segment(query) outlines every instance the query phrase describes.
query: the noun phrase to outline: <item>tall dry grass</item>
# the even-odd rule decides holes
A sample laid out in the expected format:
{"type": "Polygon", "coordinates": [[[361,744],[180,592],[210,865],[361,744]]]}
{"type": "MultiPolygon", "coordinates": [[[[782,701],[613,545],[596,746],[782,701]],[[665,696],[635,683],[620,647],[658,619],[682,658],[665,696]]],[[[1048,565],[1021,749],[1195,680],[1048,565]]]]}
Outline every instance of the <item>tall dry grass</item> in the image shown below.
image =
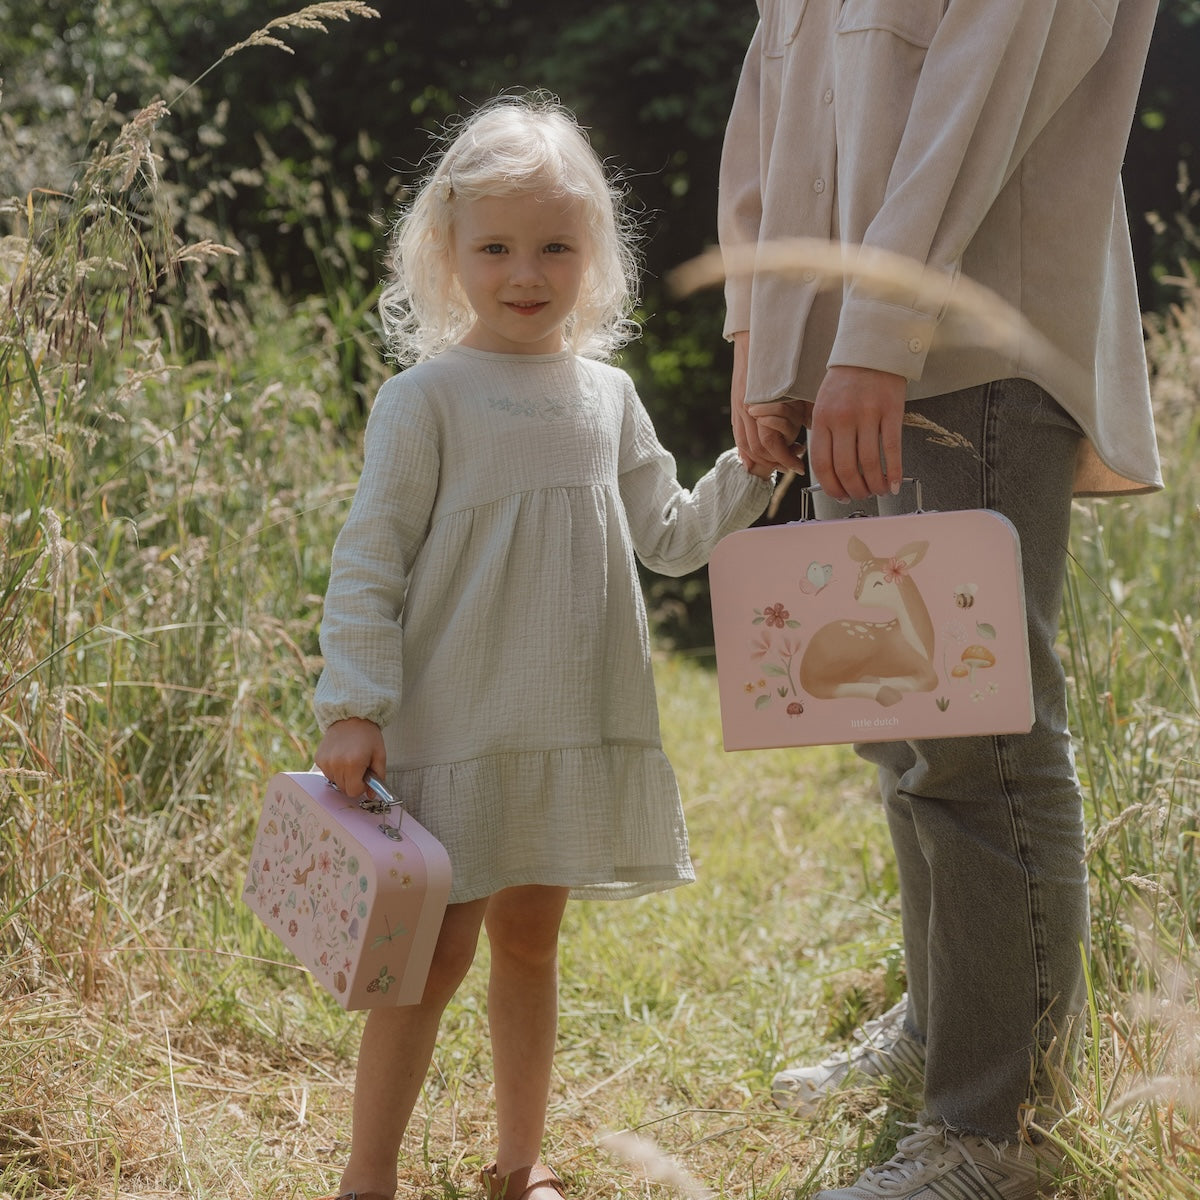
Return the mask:
{"type": "MultiPolygon", "coordinates": [[[[306,764],[314,732],[308,706],[327,556],[354,484],[359,405],[345,375],[347,340],[375,378],[385,370],[359,327],[370,296],[331,274],[329,295],[289,307],[250,264],[226,272],[233,243],[172,188],[160,148],[171,141],[169,112],[157,102],[124,117],[101,104],[83,115],[96,132],[78,171],[0,203],[0,1198],[126,1197],[304,1197],[334,1184],[344,1154],[357,1027],[271,941],[237,900],[262,780],[277,768],[306,764]]],[[[573,905],[563,940],[561,1044],[547,1152],[577,1194],[799,1199],[884,1153],[912,1114],[902,1097],[866,1089],[837,1099],[817,1124],[787,1119],[764,1100],[770,1075],[893,1002],[904,986],[895,871],[869,783],[845,748],[728,756],[720,750],[712,677],[702,665],[677,655],[659,662],[665,740],[682,778],[700,883],[672,894],[622,906],[573,905]]],[[[1079,505],[1064,643],[1091,831],[1095,950],[1084,1064],[1059,1135],[1078,1170],[1064,1194],[1092,1200],[1195,1197],[1200,1165],[1200,1005],[1196,602],[1200,572],[1200,486],[1192,469],[1200,436],[1200,290],[1185,277],[1178,306],[1152,325],[1149,343],[1170,490],[1154,498],[1079,505]]],[[[405,1153],[403,1196],[465,1196],[492,1139],[485,1017],[486,948],[447,1016],[433,1071],[405,1153]]],[[[334,185],[311,211],[313,246],[341,238],[334,185]]],[[[316,5],[300,11],[306,21],[370,15],[359,5],[316,5]]],[[[268,51],[289,26],[273,21],[258,40],[268,51]]]]}

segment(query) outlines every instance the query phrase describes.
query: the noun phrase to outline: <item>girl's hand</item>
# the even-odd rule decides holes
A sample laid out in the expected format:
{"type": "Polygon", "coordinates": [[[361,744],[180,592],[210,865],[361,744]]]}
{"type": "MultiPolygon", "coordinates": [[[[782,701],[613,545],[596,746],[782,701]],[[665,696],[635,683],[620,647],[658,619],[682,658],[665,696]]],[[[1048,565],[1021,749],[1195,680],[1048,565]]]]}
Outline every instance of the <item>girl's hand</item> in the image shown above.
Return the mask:
{"type": "Polygon", "coordinates": [[[775,404],[747,406],[745,400],[749,351],[749,331],[733,333],[734,363],[730,390],[731,423],[736,445],[742,462],[748,472],[760,478],[768,478],[775,470],[794,471],[804,470],[803,451],[796,449],[795,443],[803,424],[803,409],[798,401],[783,401],[775,404]]]}
{"type": "Polygon", "coordinates": [[[775,470],[770,464],[756,463],[747,464],[743,463],[748,474],[759,479],[769,479],[774,475],[775,470]]]}
{"type": "Polygon", "coordinates": [[[322,773],[348,797],[354,799],[366,791],[365,778],[369,770],[383,779],[386,771],[386,751],[381,730],[374,722],[357,717],[334,722],[326,731],[316,752],[315,760],[322,773]]]}

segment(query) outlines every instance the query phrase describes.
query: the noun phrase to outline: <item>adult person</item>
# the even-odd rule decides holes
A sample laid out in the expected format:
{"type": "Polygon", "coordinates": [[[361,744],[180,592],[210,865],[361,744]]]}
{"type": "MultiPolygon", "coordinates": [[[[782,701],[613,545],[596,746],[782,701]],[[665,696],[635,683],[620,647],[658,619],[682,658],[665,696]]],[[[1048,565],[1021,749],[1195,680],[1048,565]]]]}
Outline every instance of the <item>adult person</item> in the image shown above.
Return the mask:
{"type": "Polygon", "coordinates": [[[796,440],[804,426],[819,516],[837,516],[842,501],[873,498],[881,514],[899,511],[903,475],[920,478],[926,508],[995,508],[1014,522],[1022,545],[1036,720],[1029,734],[873,744],[856,748],[876,769],[899,870],[908,991],[906,1002],[842,1063],[782,1072],[775,1096],[810,1103],[850,1071],[923,1075],[923,1110],[917,1130],[853,1185],[819,1192],[819,1200],[1032,1197],[1051,1188],[1055,1160],[1030,1119],[1053,1121],[1053,1084],[1072,1057],[1071,1025],[1082,1007],[1088,916],[1082,802],[1067,725],[1064,675],[1056,653],[1072,496],[1151,491],[1161,486],[1127,219],[1119,176],[1156,11],[1153,0],[761,0],[759,18],[729,120],[720,175],[719,238],[731,265],[738,247],[758,246],[759,267],[728,277],[726,335],[733,340],[732,423],[739,449],[750,463],[795,469],[802,463],[796,440]],[[954,297],[847,276],[844,288],[824,289],[816,273],[772,271],[770,243],[800,236],[906,256],[936,281],[965,277],[991,289],[1037,333],[1001,343],[957,314],[954,297]],[[914,412],[968,441],[972,450],[946,447],[903,418],[914,412]]]}

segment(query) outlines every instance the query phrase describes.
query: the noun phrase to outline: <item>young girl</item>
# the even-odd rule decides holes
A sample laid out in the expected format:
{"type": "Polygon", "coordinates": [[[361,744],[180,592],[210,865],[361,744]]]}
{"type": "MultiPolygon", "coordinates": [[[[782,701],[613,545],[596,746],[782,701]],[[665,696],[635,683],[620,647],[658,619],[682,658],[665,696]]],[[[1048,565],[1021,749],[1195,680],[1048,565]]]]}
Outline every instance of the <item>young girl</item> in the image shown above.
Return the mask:
{"type": "Polygon", "coordinates": [[[555,105],[507,98],[483,109],[463,125],[400,222],[381,308],[390,344],[401,361],[417,362],[383,385],[368,421],[362,481],[334,551],[321,635],[325,664],[314,702],[324,735],[315,759],[326,776],[351,797],[362,794],[366,772],[375,772],[449,851],[454,884],[423,999],[419,1005],[369,1012],[357,1067],[351,1154],[341,1180],[342,1198],[390,1200],[396,1187],[398,1149],[432,1056],[440,1017],[472,961],[482,924],[492,946],[488,1010],[494,1062],[498,1149],[482,1180],[488,1198],[554,1200],[565,1193],[557,1174],[539,1162],[556,1036],[558,930],[568,897],[621,898],[677,886],[693,878],[677,784],[661,749],[646,618],[633,555],[660,573],[682,574],[703,565],[718,538],[755,520],[772,491],[728,450],[691,492],[683,489],[627,374],[600,361],[629,335],[635,268],[617,194],[578,125],[555,105]]]}

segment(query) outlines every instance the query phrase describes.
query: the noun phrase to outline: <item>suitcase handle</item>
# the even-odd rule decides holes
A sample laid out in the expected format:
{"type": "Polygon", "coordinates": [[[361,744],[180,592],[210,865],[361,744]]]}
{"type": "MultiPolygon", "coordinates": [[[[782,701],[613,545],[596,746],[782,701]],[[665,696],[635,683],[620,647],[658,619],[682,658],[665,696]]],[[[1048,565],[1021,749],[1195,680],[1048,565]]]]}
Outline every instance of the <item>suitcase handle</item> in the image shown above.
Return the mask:
{"type": "MultiPolygon", "coordinates": [[[[805,522],[814,519],[812,498],[814,494],[823,490],[817,483],[804,487],[801,491],[801,512],[800,521],[805,522]]],[[[923,507],[921,483],[918,478],[911,476],[905,476],[901,482],[907,484],[912,483],[915,487],[915,506],[914,513],[920,514],[926,511],[923,507]]],[[[865,517],[869,515],[866,510],[860,509],[847,514],[852,518],[865,517]]]]}
{"type": "Polygon", "coordinates": [[[359,800],[359,806],[366,811],[375,814],[381,814],[389,812],[392,808],[399,808],[403,811],[403,802],[395,798],[386,787],[384,783],[375,773],[368,771],[364,779],[368,789],[359,800]]]}
{"type": "MultiPolygon", "coordinates": [[[[388,825],[385,821],[378,826],[379,830],[393,840],[400,841],[403,837],[400,827],[404,812],[403,802],[392,795],[383,782],[375,773],[368,771],[363,779],[367,789],[359,799],[358,804],[363,811],[373,815],[385,815],[398,808],[400,817],[395,826],[388,825]]],[[[326,778],[327,785],[335,790],[339,790],[334,782],[326,778]]]]}

